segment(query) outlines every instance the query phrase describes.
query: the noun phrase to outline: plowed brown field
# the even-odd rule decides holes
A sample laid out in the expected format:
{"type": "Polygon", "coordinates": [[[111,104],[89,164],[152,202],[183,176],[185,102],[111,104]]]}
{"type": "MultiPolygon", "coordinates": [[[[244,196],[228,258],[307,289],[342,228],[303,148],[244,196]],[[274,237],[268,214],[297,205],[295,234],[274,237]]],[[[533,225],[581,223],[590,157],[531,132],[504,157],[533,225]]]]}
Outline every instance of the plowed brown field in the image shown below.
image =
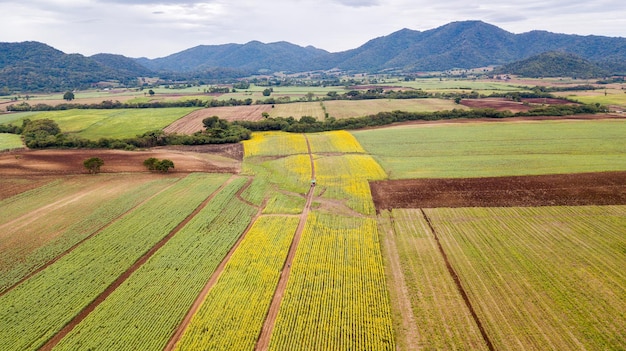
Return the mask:
{"type": "Polygon", "coordinates": [[[248,106],[232,106],[208,108],[197,110],[176,121],[163,130],[167,133],[192,134],[204,129],[202,122],[203,119],[214,116],[230,121],[241,120],[254,121],[261,120],[263,112],[270,112],[272,107],[269,105],[252,105],[248,106]]]}
{"type": "MultiPolygon", "coordinates": [[[[0,175],[9,176],[60,175],[88,173],[82,163],[87,159],[93,157],[99,157],[105,162],[100,171],[106,173],[129,172],[146,172],[143,162],[146,158],[171,159],[176,167],[170,172],[213,172],[238,173],[240,162],[232,157],[222,145],[214,147],[216,155],[226,156],[213,160],[205,155],[209,152],[210,147],[206,147],[202,150],[197,150],[192,147],[187,150],[183,147],[176,149],[157,148],[145,151],[134,151],[81,149],[63,150],[54,149],[40,150],[24,150],[5,153],[0,153],[0,175]]],[[[235,149],[232,153],[237,153],[235,149]]]]}
{"type": "Polygon", "coordinates": [[[528,176],[452,179],[422,179],[379,181],[370,182],[371,191],[377,210],[397,208],[479,207],[554,206],[613,205],[626,205],[626,172],[602,172],[592,173],[528,176]]]}

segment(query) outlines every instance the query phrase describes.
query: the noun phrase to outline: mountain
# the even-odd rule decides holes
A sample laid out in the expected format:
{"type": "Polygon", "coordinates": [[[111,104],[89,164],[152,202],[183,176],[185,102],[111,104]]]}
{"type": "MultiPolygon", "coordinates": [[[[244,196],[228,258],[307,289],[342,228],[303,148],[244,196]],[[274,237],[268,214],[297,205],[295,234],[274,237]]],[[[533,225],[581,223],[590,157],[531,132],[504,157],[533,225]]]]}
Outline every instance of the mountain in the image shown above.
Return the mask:
{"type": "Polygon", "coordinates": [[[143,58],[137,60],[137,62],[153,70],[166,70],[180,72],[198,71],[216,67],[236,69],[252,72],[265,71],[273,72],[278,71],[303,71],[307,69],[301,64],[330,54],[326,51],[312,47],[302,47],[286,42],[280,42],[265,44],[258,41],[252,41],[245,44],[203,45],[188,49],[178,53],[162,58],[151,60],[143,58]]]}
{"type": "Polygon", "coordinates": [[[575,54],[552,51],[533,56],[527,59],[507,64],[494,71],[497,74],[510,74],[519,75],[527,77],[560,77],[567,76],[581,78],[590,78],[606,76],[610,73],[596,64],[575,54]]]}
{"type": "Polygon", "coordinates": [[[336,68],[349,71],[368,72],[395,71],[411,72],[422,71],[439,71],[457,68],[473,68],[491,65],[501,65],[520,60],[542,53],[552,51],[569,52],[596,63],[613,72],[626,71],[626,39],[597,36],[586,36],[559,34],[542,31],[536,31],[520,34],[513,34],[498,27],[481,21],[458,21],[425,32],[405,29],[374,39],[355,49],[334,53],[310,47],[305,48],[284,42],[265,44],[255,41],[246,44],[206,45],[196,47],[159,59],[138,59],[137,62],[153,70],[168,70],[189,72],[210,67],[223,67],[253,72],[264,71],[293,71],[326,70],[336,68]]]}
{"type": "Polygon", "coordinates": [[[112,80],[126,82],[148,72],[146,68],[136,64],[133,60],[114,55],[96,55],[93,59],[79,54],[66,54],[45,44],[34,42],[24,42],[22,43],[0,43],[0,89],[12,91],[61,91],[88,87],[92,84],[102,81],[112,80]]]}
{"type": "Polygon", "coordinates": [[[421,32],[404,29],[384,37],[374,39],[355,49],[333,54],[326,61],[341,69],[353,69],[370,71],[397,70],[413,72],[418,71],[438,71],[456,68],[473,68],[491,65],[500,65],[527,58],[540,53],[551,51],[569,52],[606,66],[626,61],[626,39],[596,36],[585,36],[558,34],[542,31],[536,31],[520,34],[514,34],[492,25],[479,21],[453,22],[434,29],[421,32]],[[371,61],[372,56],[377,57],[377,61],[371,61]]]}
{"type": "MultiPolygon", "coordinates": [[[[459,21],[426,31],[405,29],[374,39],[355,49],[334,53],[309,46],[303,47],[286,42],[264,43],[253,41],[244,44],[200,45],[165,57],[154,59],[141,58],[133,59],[118,55],[102,54],[87,57],[77,54],[66,54],[47,45],[35,42],[13,43],[0,43],[0,91],[31,91],[75,89],[89,86],[100,81],[114,80],[122,82],[133,82],[138,76],[157,75],[164,79],[183,80],[196,79],[207,80],[240,77],[258,73],[270,73],[278,71],[298,72],[335,69],[356,72],[397,72],[440,71],[458,68],[466,69],[495,65],[504,65],[548,52],[557,52],[573,54],[611,73],[626,73],[626,38],[559,34],[542,31],[514,34],[482,21],[459,21]]],[[[524,65],[533,67],[534,72],[549,72],[558,66],[577,66],[563,63],[556,65],[553,57],[548,55],[535,58],[524,65]],[[542,69],[536,60],[545,60],[544,65],[542,69]]],[[[565,76],[580,71],[562,71],[565,76]]],[[[594,72],[586,63],[585,72],[594,72]]]]}
{"type": "Polygon", "coordinates": [[[149,76],[154,73],[151,70],[142,65],[138,63],[133,59],[120,55],[108,54],[102,53],[88,57],[91,59],[99,63],[104,66],[115,70],[119,73],[129,77],[149,76]]]}

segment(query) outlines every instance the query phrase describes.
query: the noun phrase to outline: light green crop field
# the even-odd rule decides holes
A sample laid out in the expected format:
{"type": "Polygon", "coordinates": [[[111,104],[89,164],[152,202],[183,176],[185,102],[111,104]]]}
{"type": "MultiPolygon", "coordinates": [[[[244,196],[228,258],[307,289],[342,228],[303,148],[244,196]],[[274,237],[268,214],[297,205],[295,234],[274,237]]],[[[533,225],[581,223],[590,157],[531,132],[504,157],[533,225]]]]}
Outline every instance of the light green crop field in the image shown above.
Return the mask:
{"type": "Polygon", "coordinates": [[[20,135],[4,133],[0,133],[0,151],[15,149],[24,147],[20,135]]]}
{"type": "Polygon", "coordinates": [[[589,92],[582,94],[558,94],[561,96],[577,100],[577,101],[588,104],[600,103],[600,104],[609,106],[612,105],[619,106],[626,109],[626,92],[621,90],[609,90],[605,96],[604,91],[600,91],[589,92]]]}
{"type": "MultiPolygon", "coordinates": [[[[491,91],[517,91],[524,90],[519,85],[503,82],[496,82],[475,80],[463,79],[445,79],[439,80],[439,78],[428,78],[426,79],[417,79],[413,81],[399,82],[391,85],[399,85],[427,91],[457,90],[476,91],[490,90],[491,91]]],[[[387,85],[383,83],[380,85],[387,85]]]]}
{"type": "Polygon", "coordinates": [[[391,179],[476,177],[567,173],[626,170],[626,120],[597,120],[593,121],[548,121],[528,122],[450,123],[410,125],[352,132],[366,151],[373,155],[386,171],[391,179]]]}
{"type": "Polygon", "coordinates": [[[0,120],[1,123],[11,123],[21,125],[21,121],[25,118],[33,119],[43,119],[47,118],[56,121],[63,132],[75,133],[84,138],[95,140],[102,138],[123,138],[132,137],[153,130],[161,129],[198,108],[158,108],[156,109],[138,109],[76,110],[54,111],[34,113],[12,115],[4,120],[0,120]]]}
{"type": "Polygon", "coordinates": [[[493,345],[496,350],[622,350],[626,348],[624,333],[626,329],[626,300],[625,296],[626,276],[624,270],[626,239],[626,206],[580,206],[576,207],[424,209],[430,219],[440,241],[493,345]]]}

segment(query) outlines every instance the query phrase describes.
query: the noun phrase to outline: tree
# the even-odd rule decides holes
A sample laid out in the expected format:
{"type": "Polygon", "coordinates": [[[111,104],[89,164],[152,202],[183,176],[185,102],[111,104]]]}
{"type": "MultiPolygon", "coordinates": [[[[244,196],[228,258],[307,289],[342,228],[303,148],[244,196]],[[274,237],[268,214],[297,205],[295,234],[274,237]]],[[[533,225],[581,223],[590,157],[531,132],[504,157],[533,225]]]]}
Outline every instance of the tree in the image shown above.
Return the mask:
{"type": "Polygon", "coordinates": [[[174,168],[174,164],[173,161],[166,159],[162,159],[157,165],[157,170],[164,173],[168,172],[170,168],[174,168]]]}
{"type": "Polygon", "coordinates": [[[269,113],[267,112],[262,112],[262,114],[261,114],[264,119],[270,118],[269,117],[269,113]]]}
{"type": "Polygon", "coordinates": [[[97,157],[93,157],[88,159],[83,162],[84,167],[88,170],[90,174],[95,174],[99,173],[100,169],[100,167],[104,165],[104,161],[101,159],[97,157]]]}
{"type": "Polygon", "coordinates": [[[148,92],[150,96],[153,96],[155,93],[151,88],[148,92]]]}
{"type": "Polygon", "coordinates": [[[264,89],[262,93],[264,97],[265,96],[270,96],[273,90],[272,88],[268,88],[264,89]]]}
{"type": "Polygon", "coordinates": [[[68,91],[64,93],[63,98],[64,100],[69,101],[73,100],[75,97],[74,93],[72,91],[68,91]]]}
{"type": "Polygon", "coordinates": [[[161,172],[166,173],[168,172],[170,168],[175,168],[174,165],[173,161],[167,159],[159,160],[155,158],[149,158],[145,160],[144,160],[143,164],[148,170],[153,171],[157,171],[161,172]]]}
{"type": "Polygon", "coordinates": [[[156,165],[158,164],[159,160],[156,158],[151,157],[143,161],[143,165],[149,170],[151,171],[156,170],[156,165]]]}

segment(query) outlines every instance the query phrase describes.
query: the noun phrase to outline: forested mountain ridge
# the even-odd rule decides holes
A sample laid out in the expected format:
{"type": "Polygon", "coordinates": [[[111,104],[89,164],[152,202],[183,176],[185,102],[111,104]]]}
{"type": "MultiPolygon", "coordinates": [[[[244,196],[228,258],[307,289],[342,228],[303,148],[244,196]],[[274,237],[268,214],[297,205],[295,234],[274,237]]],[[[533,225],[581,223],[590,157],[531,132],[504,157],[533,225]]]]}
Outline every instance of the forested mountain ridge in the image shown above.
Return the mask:
{"type": "Polygon", "coordinates": [[[66,54],[45,44],[36,42],[25,42],[21,43],[0,43],[0,89],[12,91],[60,91],[70,89],[88,88],[92,84],[102,81],[118,81],[125,84],[147,74],[149,70],[135,63],[134,60],[117,55],[103,54],[91,58],[78,54],[66,54]]]}
{"type": "Polygon", "coordinates": [[[558,77],[569,76],[577,78],[589,78],[600,77],[609,75],[609,71],[600,67],[600,66],[575,54],[552,51],[533,56],[527,59],[507,64],[496,69],[494,73],[518,75],[526,77],[558,77]]]}
{"type": "MultiPolygon", "coordinates": [[[[88,57],[78,54],[66,54],[45,44],[34,42],[12,43],[0,43],[0,93],[4,91],[54,91],[83,88],[102,81],[117,81],[123,84],[133,84],[137,77],[154,76],[173,79],[217,79],[280,71],[291,72],[338,69],[350,72],[387,72],[410,73],[425,71],[440,71],[458,68],[474,68],[492,65],[504,65],[547,52],[558,52],[574,54],[600,67],[600,71],[609,74],[626,74],[626,38],[559,34],[542,31],[513,34],[493,25],[480,21],[463,21],[450,23],[434,29],[423,31],[403,29],[385,36],[373,39],[355,49],[334,53],[309,46],[303,47],[286,42],[264,43],[253,41],[243,44],[201,45],[161,58],[132,58],[111,54],[100,54],[88,57]]],[[[571,71],[563,70],[563,75],[573,75],[571,71]]]]}

